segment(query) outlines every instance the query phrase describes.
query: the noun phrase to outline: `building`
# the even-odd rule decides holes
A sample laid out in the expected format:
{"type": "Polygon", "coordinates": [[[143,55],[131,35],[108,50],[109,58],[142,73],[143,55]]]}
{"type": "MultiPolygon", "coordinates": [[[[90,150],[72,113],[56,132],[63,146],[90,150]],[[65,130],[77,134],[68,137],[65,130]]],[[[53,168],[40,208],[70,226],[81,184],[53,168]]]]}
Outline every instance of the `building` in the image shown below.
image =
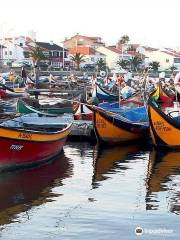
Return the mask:
{"type": "Polygon", "coordinates": [[[75,48],[79,46],[83,46],[90,47],[95,49],[101,46],[105,46],[105,45],[104,41],[103,43],[101,37],[90,37],[77,34],[76,35],[68,39],[65,39],[63,43],[63,46],[68,49],[75,48]]]}
{"type": "Polygon", "coordinates": [[[52,42],[48,43],[49,42],[35,42],[35,45],[41,47],[43,50],[45,56],[46,56],[48,60],[47,60],[52,67],[60,68],[63,67],[68,67],[70,62],[68,56],[68,50],[52,42]]]}
{"type": "Polygon", "coordinates": [[[3,50],[5,47],[4,46],[0,44],[0,59],[2,64],[3,56],[3,50]]]}
{"type": "MultiPolygon", "coordinates": [[[[27,60],[25,56],[24,55],[24,48],[27,48],[28,46],[32,41],[32,39],[28,37],[22,36],[18,36],[20,37],[10,38],[12,37],[0,39],[1,42],[3,46],[2,53],[2,58],[1,58],[4,64],[11,63],[15,61],[23,61],[27,60]]],[[[31,61],[32,60],[28,59],[29,63],[31,63],[31,61]]]]}
{"type": "Polygon", "coordinates": [[[14,42],[9,41],[4,44],[3,53],[3,60],[5,64],[14,62],[15,61],[20,61],[24,60],[24,52],[23,47],[22,47],[18,45],[13,43],[14,42]]]}
{"type": "Polygon", "coordinates": [[[168,69],[173,66],[179,69],[180,69],[180,52],[174,51],[173,49],[165,48],[163,49],[157,49],[153,51],[147,52],[145,53],[149,60],[149,62],[156,61],[160,63],[160,67],[163,69],[168,69]]]}
{"type": "Polygon", "coordinates": [[[72,55],[76,55],[74,54],[79,53],[83,55],[84,55],[85,62],[80,64],[82,68],[85,64],[90,64],[94,65],[101,59],[105,62],[106,62],[106,58],[104,54],[102,53],[101,53],[95,49],[87,46],[79,46],[77,47],[76,47],[69,49],[69,54],[72,55]]]}
{"type": "Polygon", "coordinates": [[[140,44],[133,44],[129,43],[125,44],[121,44],[119,40],[117,44],[116,43],[116,48],[122,51],[126,51],[137,52],[137,50],[140,46],[140,44]]]}
{"type": "Polygon", "coordinates": [[[118,49],[114,46],[105,47],[103,46],[98,48],[97,47],[97,51],[105,55],[106,59],[106,63],[109,68],[112,69],[117,67],[117,62],[122,59],[124,60],[128,60],[132,58],[133,55],[118,49]]]}

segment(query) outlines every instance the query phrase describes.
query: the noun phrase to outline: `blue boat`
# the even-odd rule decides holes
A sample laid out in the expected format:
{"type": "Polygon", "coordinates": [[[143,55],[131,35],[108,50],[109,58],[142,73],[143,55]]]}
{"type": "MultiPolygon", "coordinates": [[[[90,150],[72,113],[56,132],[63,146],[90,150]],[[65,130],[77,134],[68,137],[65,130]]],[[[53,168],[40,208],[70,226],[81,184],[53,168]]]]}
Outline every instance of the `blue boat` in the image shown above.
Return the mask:
{"type": "Polygon", "coordinates": [[[110,101],[108,102],[117,101],[119,100],[119,96],[111,93],[101,87],[100,86],[100,85],[96,83],[96,85],[92,94],[92,98],[93,97],[99,98],[98,99],[100,102],[105,101],[110,101]]]}
{"type": "Polygon", "coordinates": [[[132,99],[130,100],[134,100],[133,99],[138,102],[141,102],[142,105],[142,100],[141,95],[138,91],[138,93],[135,93],[135,90],[127,86],[122,89],[120,95],[121,96],[112,93],[108,91],[103,88],[98,84],[96,83],[95,87],[92,93],[92,98],[96,98],[100,101],[98,102],[105,102],[103,101],[112,102],[119,101],[121,98],[121,101],[132,99]]]}

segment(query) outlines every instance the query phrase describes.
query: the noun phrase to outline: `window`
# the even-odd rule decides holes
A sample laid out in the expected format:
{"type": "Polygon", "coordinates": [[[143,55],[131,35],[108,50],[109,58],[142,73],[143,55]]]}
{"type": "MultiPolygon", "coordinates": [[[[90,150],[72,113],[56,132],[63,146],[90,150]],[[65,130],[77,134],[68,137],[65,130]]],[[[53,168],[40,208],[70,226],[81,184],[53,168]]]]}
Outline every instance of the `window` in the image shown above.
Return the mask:
{"type": "Polygon", "coordinates": [[[54,67],[58,68],[60,65],[60,63],[58,62],[54,62],[52,63],[53,67],[54,67]]]}
{"type": "Polygon", "coordinates": [[[45,57],[49,57],[49,52],[45,51],[43,51],[43,53],[45,57]]]}
{"type": "Polygon", "coordinates": [[[9,51],[9,55],[12,55],[12,51],[9,51]]]}
{"type": "Polygon", "coordinates": [[[19,46],[23,46],[23,43],[19,43],[19,46]]]}
{"type": "Polygon", "coordinates": [[[55,51],[53,53],[54,58],[55,57],[59,57],[59,52],[55,51]]]}
{"type": "Polygon", "coordinates": [[[174,63],[180,63],[180,58],[174,58],[174,63]]]}
{"type": "Polygon", "coordinates": [[[7,55],[7,51],[5,51],[5,55],[7,55]]]}
{"type": "Polygon", "coordinates": [[[25,58],[29,58],[30,56],[30,52],[26,51],[24,51],[24,56],[25,58]]]}
{"type": "Polygon", "coordinates": [[[169,61],[169,59],[166,59],[166,63],[170,62],[169,61]]]}

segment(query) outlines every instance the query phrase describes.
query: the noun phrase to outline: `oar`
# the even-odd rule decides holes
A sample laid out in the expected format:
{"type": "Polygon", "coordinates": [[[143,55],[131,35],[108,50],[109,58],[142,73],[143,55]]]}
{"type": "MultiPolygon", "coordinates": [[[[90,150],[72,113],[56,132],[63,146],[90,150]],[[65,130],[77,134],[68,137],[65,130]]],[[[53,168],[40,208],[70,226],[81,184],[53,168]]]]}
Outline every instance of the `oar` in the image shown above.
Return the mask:
{"type": "Polygon", "coordinates": [[[11,88],[6,86],[5,84],[0,83],[0,86],[4,87],[2,88],[8,90],[12,92],[14,92],[14,89],[11,88]]]}

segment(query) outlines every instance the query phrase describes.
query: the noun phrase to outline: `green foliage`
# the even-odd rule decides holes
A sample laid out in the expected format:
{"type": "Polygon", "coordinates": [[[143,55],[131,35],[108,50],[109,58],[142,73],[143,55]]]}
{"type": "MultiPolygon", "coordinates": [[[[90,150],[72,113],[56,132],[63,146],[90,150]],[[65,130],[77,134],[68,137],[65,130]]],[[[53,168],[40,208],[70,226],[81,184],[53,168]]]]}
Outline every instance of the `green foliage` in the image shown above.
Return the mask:
{"type": "Polygon", "coordinates": [[[76,53],[75,55],[71,56],[71,60],[76,64],[77,68],[78,71],[80,68],[80,63],[85,62],[85,58],[84,60],[85,56],[84,55],[80,53],[76,53]]]}
{"type": "Polygon", "coordinates": [[[129,36],[127,35],[123,35],[120,40],[119,42],[122,44],[127,44],[130,40],[129,36]]]}
{"type": "Polygon", "coordinates": [[[105,62],[101,57],[97,62],[96,64],[98,69],[98,71],[102,71],[106,70],[106,63],[105,62]]]}
{"type": "Polygon", "coordinates": [[[35,47],[31,47],[30,49],[29,56],[31,57],[34,64],[35,65],[37,65],[40,61],[45,60],[47,60],[47,58],[44,54],[43,52],[44,50],[43,48],[36,46],[35,47]]]}
{"type": "Polygon", "coordinates": [[[135,71],[137,71],[139,69],[139,65],[142,63],[142,59],[138,56],[134,56],[130,61],[131,69],[135,71]]]}
{"type": "Polygon", "coordinates": [[[122,59],[118,61],[115,63],[125,69],[129,68],[130,64],[131,63],[127,60],[124,60],[122,59]]]}
{"type": "Polygon", "coordinates": [[[159,67],[160,67],[160,63],[158,61],[154,61],[149,64],[149,66],[154,70],[152,71],[157,72],[159,67]]]}

